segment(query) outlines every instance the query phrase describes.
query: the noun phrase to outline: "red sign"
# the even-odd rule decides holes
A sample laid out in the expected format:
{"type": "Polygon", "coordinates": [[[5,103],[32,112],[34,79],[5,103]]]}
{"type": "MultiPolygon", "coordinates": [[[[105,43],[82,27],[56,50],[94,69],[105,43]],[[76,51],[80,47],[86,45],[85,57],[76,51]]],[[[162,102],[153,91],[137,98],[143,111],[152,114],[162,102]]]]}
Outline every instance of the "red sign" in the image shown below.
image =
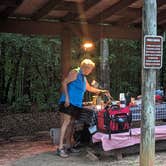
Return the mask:
{"type": "Polygon", "coordinates": [[[152,36],[146,35],[144,38],[144,68],[151,69],[159,69],[162,67],[162,63],[163,47],[163,40],[162,36],[152,36]]]}

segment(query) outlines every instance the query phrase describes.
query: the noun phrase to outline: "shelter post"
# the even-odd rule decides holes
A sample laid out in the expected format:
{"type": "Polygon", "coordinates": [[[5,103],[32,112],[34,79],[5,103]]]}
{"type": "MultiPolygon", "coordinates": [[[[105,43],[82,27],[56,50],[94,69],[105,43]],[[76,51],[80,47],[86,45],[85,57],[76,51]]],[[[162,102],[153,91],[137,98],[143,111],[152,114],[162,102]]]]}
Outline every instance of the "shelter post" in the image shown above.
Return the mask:
{"type": "MultiPolygon", "coordinates": [[[[156,69],[145,69],[142,62],[142,103],[141,124],[141,134],[140,155],[140,166],[154,166],[155,152],[155,99],[156,79],[156,69]]],[[[156,0],[144,0],[143,2],[142,19],[143,23],[142,24],[142,59],[143,61],[144,51],[144,36],[147,35],[154,35],[155,37],[157,30],[157,7],[156,0]]]]}
{"type": "Polygon", "coordinates": [[[110,90],[110,77],[109,72],[110,74],[109,59],[109,50],[108,39],[104,38],[106,39],[100,39],[100,55],[101,53],[100,57],[101,55],[100,66],[100,73],[103,73],[101,74],[100,75],[100,83],[103,88],[110,90]]]}
{"type": "Polygon", "coordinates": [[[62,34],[61,36],[62,38],[62,49],[61,64],[61,69],[62,79],[64,79],[69,71],[71,67],[71,58],[72,60],[71,55],[71,34],[69,30],[65,29],[62,34]]]}

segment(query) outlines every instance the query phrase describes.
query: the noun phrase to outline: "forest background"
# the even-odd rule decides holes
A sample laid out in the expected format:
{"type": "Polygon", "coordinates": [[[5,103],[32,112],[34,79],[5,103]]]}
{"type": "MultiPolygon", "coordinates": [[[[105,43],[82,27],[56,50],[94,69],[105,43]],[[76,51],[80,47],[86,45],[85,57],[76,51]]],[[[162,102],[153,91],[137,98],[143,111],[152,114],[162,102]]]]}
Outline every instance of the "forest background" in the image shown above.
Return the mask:
{"type": "MultiPolygon", "coordinates": [[[[27,36],[16,34],[11,34],[1,33],[0,36],[0,106],[2,111],[2,107],[11,112],[27,112],[32,111],[32,106],[36,104],[38,111],[55,110],[56,106],[57,106],[60,93],[61,81],[61,57],[61,39],[58,37],[32,36],[27,36]]],[[[119,93],[123,92],[125,93],[130,92],[131,95],[135,97],[141,94],[141,41],[119,40],[108,39],[109,53],[108,59],[110,70],[109,74],[110,80],[110,94],[116,99],[118,99],[119,93]]],[[[100,42],[95,40],[95,49],[89,52],[85,52],[81,46],[82,40],[77,38],[73,38],[72,43],[72,68],[78,66],[81,60],[87,57],[92,59],[96,64],[96,70],[92,75],[88,77],[89,82],[95,79],[100,82],[99,77],[102,74],[99,69],[102,56],[100,54],[100,42]]],[[[157,71],[157,88],[166,87],[166,45],[164,41],[163,58],[163,67],[157,71]]]]}

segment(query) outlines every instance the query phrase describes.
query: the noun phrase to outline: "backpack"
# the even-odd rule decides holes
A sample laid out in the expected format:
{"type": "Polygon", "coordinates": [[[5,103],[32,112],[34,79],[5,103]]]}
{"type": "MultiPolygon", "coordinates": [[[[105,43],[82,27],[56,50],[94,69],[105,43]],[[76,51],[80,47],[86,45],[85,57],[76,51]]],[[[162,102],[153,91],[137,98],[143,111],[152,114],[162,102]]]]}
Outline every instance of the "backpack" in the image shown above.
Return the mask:
{"type": "Polygon", "coordinates": [[[107,106],[102,110],[98,112],[97,119],[97,125],[98,131],[103,132],[109,134],[109,139],[111,139],[111,134],[115,133],[130,132],[130,137],[131,135],[131,130],[132,115],[129,108],[130,107],[120,108],[119,105],[112,105],[111,107],[107,106]]]}

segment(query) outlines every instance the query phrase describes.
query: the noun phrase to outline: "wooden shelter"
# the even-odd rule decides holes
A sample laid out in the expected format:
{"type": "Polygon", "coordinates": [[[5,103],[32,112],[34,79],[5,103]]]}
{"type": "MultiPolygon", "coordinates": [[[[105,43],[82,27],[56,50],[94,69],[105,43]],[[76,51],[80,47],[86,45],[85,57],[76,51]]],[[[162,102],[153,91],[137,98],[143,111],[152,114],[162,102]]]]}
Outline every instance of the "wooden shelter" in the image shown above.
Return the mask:
{"type": "MultiPolygon", "coordinates": [[[[127,39],[141,39],[142,8],[143,2],[142,0],[75,0],[6,0],[4,1],[0,1],[0,32],[18,33],[25,34],[51,35],[53,36],[57,35],[61,35],[63,43],[62,49],[62,58],[65,69],[62,66],[62,74],[65,74],[67,70],[70,66],[70,37],[76,35],[80,37],[84,37],[94,39],[106,38],[127,39]]],[[[166,0],[157,0],[158,12],[158,30],[159,28],[161,33],[166,27],[166,0]]]]}
{"type": "MultiPolygon", "coordinates": [[[[14,33],[33,34],[56,35],[62,34],[65,30],[70,31],[73,35],[84,36],[88,36],[94,38],[108,37],[112,38],[129,39],[139,39],[141,34],[142,10],[142,0],[76,0],[6,0],[0,2],[0,32],[9,32],[14,33]]],[[[162,30],[166,28],[166,18],[165,14],[166,10],[166,0],[157,0],[158,10],[158,28],[162,30]]]]}
{"type": "MultiPolygon", "coordinates": [[[[84,37],[94,39],[105,38],[128,39],[141,39],[142,6],[143,4],[142,0],[76,0],[6,0],[4,1],[0,1],[0,32],[18,33],[27,34],[50,35],[54,36],[57,35],[61,35],[63,43],[62,50],[62,56],[63,66],[65,66],[65,70],[62,66],[62,73],[64,76],[70,66],[70,37],[76,35],[80,37],[84,37]]],[[[166,0],[157,0],[158,12],[158,28],[162,32],[166,27],[166,0]]]]}
{"type": "MultiPolygon", "coordinates": [[[[148,32],[150,34],[156,35],[156,29],[158,29],[158,33],[162,34],[166,29],[166,0],[94,0],[5,0],[0,2],[0,32],[18,33],[27,34],[49,35],[53,36],[60,35],[62,39],[62,53],[61,58],[62,62],[62,74],[64,77],[70,66],[71,54],[70,56],[71,44],[71,37],[76,35],[76,36],[94,39],[108,38],[123,39],[141,39],[142,30],[142,27],[144,27],[144,32],[148,32]],[[144,14],[142,17],[142,9],[144,5],[144,14]],[[144,26],[142,24],[142,20],[144,20],[144,26]],[[157,1],[157,7],[155,6],[157,1]],[[156,14],[157,16],[157,22],[156,19],[156,14]]],[[[155,70],[151,69],[148,71],[144,71],[143,77],[145,78],[145,86],[143,82],[143,86],[146,92],[143,95],[147,100],[144,105],[150,104],[151,106],[147,108],[143,106],[145,117],[142,124],[144,130],[142,142],[146,142],[148,149],[144,144],[142,147],[143,154],[141,160],[143,165],[154,166],[154,155],[153,157],[154,149],[154,116],[151,115],[154,110],[154,106],[153,93],[155,89],[155,70]],[[152,144],[152,150],[149,150],[151,146],[152,144]],[[152,142],[148,143],[151,138],[152,142]],[[148,99],[149,93],[150,97],[148,99]],[[147,139],[145,139],[144,134],[147,139]]]]}

